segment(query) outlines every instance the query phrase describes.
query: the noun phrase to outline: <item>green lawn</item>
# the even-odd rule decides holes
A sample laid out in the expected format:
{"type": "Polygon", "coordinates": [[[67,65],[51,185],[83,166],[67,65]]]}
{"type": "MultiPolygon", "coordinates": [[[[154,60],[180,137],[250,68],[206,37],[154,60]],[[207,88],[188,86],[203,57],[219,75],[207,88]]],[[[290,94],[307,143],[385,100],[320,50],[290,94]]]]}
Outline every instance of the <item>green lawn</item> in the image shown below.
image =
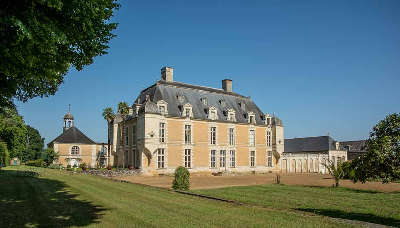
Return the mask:
{"type": "Polygon", "coordinates": [[[321,216],[313,216],[302,213],[280,210],[268,209],[260,207],[244,206],[220,202],[181,194],[166,190],[126,183],[115,182],[104,178],[84,175],[72,174],[62,171],[39,168],[34,169],[40,172],[40,177],[34,177],[24,176],[21,169],[27,170],[26,166],[18,169],[8,167],[0,172],[0,227],[105,227],[221,227],[344,227],[349,226],[321,216]]]}
{"type": "Polygon", "coordinates": [[[205,190],[197,190],[193,192],[211,196],[220,197],[227,199],[234,200],[254,205],[262,206],[270,208],[311,212],[317,214],[337,218],[341,218],[375,223],[400,227],[400,193],[382,193],[378,192],[357,190],[345,188],[310,187],[278,185],[270,184],[272,185],[235,187],[205,190]]]}

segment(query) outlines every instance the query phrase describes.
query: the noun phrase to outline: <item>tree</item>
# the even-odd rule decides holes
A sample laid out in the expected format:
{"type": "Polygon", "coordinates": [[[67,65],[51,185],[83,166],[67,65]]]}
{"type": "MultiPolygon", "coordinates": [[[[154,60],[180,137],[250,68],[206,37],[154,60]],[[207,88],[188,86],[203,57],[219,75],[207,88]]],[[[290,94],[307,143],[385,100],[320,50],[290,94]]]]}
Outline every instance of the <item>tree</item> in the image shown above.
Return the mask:
{"type": "Polygon", "coordinates": [[[53,163],[53,161],[57,160],[59,156],[52,148],[47,148],[44,153],[45,154],[45,158],[44,161],[45,161],[47,165],[49,165],[53,163]]]}
{"type": "Polygon", "coordinates": [[[5,142],[1,142],[0,140],[0,168],[8,165],[9,163],[9,156],[7,146],[5,142]]]}
{"type": "MultiPolygon", "coordinates": [[[[123,144],[124,135],[125,129],[125,124],[126,118],[129,113],[129,107],[127,103],[125,102],[119,102],[118,107],[118,113],[121,115],[122,119],[121,129],[121,133],[120,142],[122,146],[123,144]]],[[[123,155],[122,159],[123,161],[123,168],[125,168],[125,150],[122,151],[123,155]]]]}
{"type": "Polygon", "coordinates": [[[93,63],[95,57],[106,54],[108,43],[115,36],[112,32],[118,25],[110,21],[114,13],[120,6],[116,0],[104,0],[100,1],[94,0],[77,1],[57,0],[47,1],[39,0],[25,1],[1,0],[0,6],[0,106],[12,104],[12,98],[16,98],[24,102],[36,96],[45,96],[54,95],[71,66],[80,71],[85,66],[93,63]]]}
{"type": "Polygon", "coordinates": [[[343,179],[344,173],[342,168],[342,164],[340,163],[339,163],[335,166],[334,162],[330,160],[328,160],[328,164],[326,163],[322,163],[327,169],[330,175],[334,178],[335,182],[335,187],[339,187],[339,183],[340,179],[343,179]]]}
{"type": "Polygon", "coordinates": [[[26,160],[35,160],[41,158],[42,153],[44,145],[44,138],[42,138],[38,130],[28,125],[26,126],[27,130],[26,145],[26,149],[22,157],[26,160]]]}
{"type": "Polygon", "coordinates": [[[367,153],[359,158],[355,159],[352,163],[355,175],[352,181],[360,181],[364,184],[369,178],[374,179],[379,179],[385,183],[394,181],[400,179],[400,113],[394,113],[385,117],[385,119],[379,122],[374,126],[369,138],[366,143],[367,153]]]}
{"type": "Polygon", "coordinates": [[[0,114],[0,139],[6,143],[9,152],[10,158],[18,157],[22,161],[26,161],[23,157],[23,153],[26,149],[26,143],[27,129],[23,119],[18,113],[14,107],[5,107],[0,114]]]}
{"type": "Polygon", "coordinates": [[[189,190],[190,186],[190,174],[188,170],[184,167],[180,166],[178,167],[177,167],[175,171],[173,183],[172,188],[176,190],[189,190]]]}
{"type": "Polygon", "coordinates": [[[103,111],[102,115],[105,120],[107,120],[108,128],[108,162],[107,166],[110,165],[110,160],[109,162],[111,155],[111,141],[110,143],[111,135],[111,125],[115,117],[115,115],[113,109],[110,107],[106,107],[103,111]]]}

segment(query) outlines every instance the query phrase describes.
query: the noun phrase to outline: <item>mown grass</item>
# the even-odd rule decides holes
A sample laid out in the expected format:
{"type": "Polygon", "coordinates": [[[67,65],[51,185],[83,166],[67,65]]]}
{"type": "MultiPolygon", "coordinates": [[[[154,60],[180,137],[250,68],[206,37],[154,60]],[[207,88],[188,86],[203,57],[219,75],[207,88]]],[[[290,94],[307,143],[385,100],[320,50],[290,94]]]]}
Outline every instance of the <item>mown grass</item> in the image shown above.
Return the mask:
{"type": "Polygon", "coordinates": [[[14,168],[8,168],[1,170],[0,179],[0,227],[151,227],[336,227],[340,226],[345,227],[350,225],[336,222],[325,217],[317,216],[310,216],[300,213],[231,204],[184,195],[171,191],[127,183],[121,183],[98,177],[68,173],[64,171],[36,168],[35,170],[40,172],[40,177],[22,175],[21,171],[14,168]]]}
{"type": "Polygon", "coordinates": [[[204,190],[196,190],[194,192],[206,195],[223,198],[260,206],[279,209],[292,209],[300,211],[304,211],[326,216],[337,218],[356,220],[400,227],[400,193],[385,193],[370,191],[357,190],[345,188],[292,186],[271,184],[270,185],[235,187],[204,190]]]}

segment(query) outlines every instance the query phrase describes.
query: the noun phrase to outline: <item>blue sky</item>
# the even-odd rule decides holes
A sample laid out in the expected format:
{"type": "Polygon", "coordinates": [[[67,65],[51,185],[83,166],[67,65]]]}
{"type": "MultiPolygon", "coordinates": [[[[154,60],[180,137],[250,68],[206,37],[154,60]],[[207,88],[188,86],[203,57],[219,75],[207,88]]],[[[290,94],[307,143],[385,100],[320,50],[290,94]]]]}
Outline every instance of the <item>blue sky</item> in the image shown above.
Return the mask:
{"type": "Polygon", "coordinates": [[[115,38],[110,43],[109,54],[95,58],[95,63],[78,72],[71,69],[55,96],[33,99],[25,103],[17,102],[17,107],[27,123],[38,129],[47,143],[62,133],[62,118],[70,104],[75,120],[75,125],[96,142],[106,142],[106,122],[101,115],[103,107],[111,106],[115,108],[118,101],[126,101],[131,105],[140,91],[160,78],[160,68],[167,65],[174,67],[174,80],[182,82],[220,88],[222,78],[232,78],[234,92],[251,97],[265,113],[276,113],[285,123],[285,138],[325,135],[329,132],[336,140],[354,140],[367,138],[373,125],[390,113],[399,112],[400,98],[400,0],[364,1],[283,1],[279,0],[261,1],[150,1],[121,1],[122,6],[113,20],[119,23],[115,38]]]}

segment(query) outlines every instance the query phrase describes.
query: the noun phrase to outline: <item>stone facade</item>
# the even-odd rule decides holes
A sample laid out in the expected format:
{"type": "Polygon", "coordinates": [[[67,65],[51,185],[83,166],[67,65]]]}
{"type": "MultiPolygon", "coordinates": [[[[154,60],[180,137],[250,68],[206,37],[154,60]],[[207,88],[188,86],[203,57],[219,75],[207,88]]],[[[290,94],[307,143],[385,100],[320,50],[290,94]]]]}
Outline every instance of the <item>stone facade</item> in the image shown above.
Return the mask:
{"type": "MultiPolygon", "coordinates": [[[[284,128],[281,120],[276,117],[261,113],[258,108],[250,99],[226,90],[230,90],[232,86],[225,86],[225,90],[190,85],[162,80],[142,91],[132,107],[131,114],[126,116],[117,115],[114,121],[113,134],[113,143],[116,153],[114,165],[122,167],[134,166],[146,174],[158,174],[173,173],[178,166],[187,166],[190,172],[203,172],[207,173],[220,172],[267,172],[280,170],[280,162],[276,162],[273,156],[273,150],[281,154],[284,147],[284,128]]],[[[164,77],[166,71],[163,67],[162,77],[172,81],[174,76],[164,77]]],[[[172,70],[167,71],[172,74],[172,70]]]]}

